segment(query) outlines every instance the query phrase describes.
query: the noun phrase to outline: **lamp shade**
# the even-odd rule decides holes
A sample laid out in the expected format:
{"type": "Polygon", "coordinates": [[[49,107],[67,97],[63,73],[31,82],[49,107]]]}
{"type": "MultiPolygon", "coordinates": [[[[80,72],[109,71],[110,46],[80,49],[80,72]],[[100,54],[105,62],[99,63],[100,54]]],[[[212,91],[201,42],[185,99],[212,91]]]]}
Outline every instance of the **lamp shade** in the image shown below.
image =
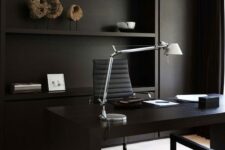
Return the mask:
{"type": "Polygon", "coordinates": [[[165,51],[165,55],[183,55],[183,54],[178,44],[176,43],[173,43],[169,44],[165,51]]]}

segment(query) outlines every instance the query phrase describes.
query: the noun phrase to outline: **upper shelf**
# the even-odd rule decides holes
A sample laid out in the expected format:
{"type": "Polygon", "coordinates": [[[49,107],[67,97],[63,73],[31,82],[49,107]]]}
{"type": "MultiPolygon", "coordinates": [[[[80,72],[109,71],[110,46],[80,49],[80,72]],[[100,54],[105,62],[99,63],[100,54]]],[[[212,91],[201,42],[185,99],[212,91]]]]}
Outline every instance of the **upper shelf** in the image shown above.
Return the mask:
{"type": "Polygon", "coordinates": [[[27,34],[44,35],[58,35],[75,36],[87,36],[104,37],[140,37],[153,38],[157,36],[153,33],[145,33],[127,32],[85,32],[73,31],[53,30],[49,30],[31,29],[7,29],[6,32],[6,34],[27,34]]]}

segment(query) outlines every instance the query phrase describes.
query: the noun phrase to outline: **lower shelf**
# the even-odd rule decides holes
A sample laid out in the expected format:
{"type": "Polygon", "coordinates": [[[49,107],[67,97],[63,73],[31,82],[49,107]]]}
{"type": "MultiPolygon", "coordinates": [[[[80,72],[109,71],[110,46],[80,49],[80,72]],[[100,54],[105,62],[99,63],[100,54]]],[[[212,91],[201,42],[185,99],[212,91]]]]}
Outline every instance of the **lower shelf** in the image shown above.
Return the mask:
{"type": "Polygon", "coordinates": [[[47,92],[35,93],[31,93],[15,94],[7,94],[3,99],[6,101],[16,101],[20,100],[37,99],[43,99],[50,98],[67,97],[76,97],[87,96],[91,96],[92,94],[92,88],[90,87],[86,87],[84,88],[79,88],[69,89],[64,92],[47,92]]]}
{"type": "MultiPolygon", "coordinates": [[[[5,101],[16,101],[21,100],[38,99],[54,98],[63,97],[76,97],[87,96],[91,96],[93,95],[93,91],[92,87],[86,87],[82,88],[77,88],[69,89],[64,92],[48,92],[32,93],[14,94],[6,94],[6,96],[2,99],[5,101]]],[[[132,89],[134,89],[134,92],[138,92],[142,93],[149,92],[154,92],[155,90],[155,88],[153,87],[136,87],[132,89]]]]}

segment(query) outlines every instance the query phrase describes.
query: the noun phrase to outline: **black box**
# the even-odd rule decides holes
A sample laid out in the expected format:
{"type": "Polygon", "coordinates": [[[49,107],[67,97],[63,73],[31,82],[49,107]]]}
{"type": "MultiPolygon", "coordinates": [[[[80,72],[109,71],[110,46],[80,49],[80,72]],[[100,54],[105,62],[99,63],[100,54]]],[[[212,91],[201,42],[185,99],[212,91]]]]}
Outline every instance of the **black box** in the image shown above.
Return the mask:
{"type": "Polygon", "coordinates": [[[214,108],[219,107],[219,96],[208,96],[204,97],[199,97],[199,108],[201,109],[210,108],[214,108]]]}

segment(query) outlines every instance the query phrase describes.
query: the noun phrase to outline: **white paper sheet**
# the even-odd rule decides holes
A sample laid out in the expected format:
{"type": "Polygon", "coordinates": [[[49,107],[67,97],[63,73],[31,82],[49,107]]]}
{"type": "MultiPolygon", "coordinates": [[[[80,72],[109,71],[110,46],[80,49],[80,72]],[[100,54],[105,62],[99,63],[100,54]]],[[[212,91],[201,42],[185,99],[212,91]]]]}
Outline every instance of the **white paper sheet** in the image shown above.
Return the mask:
{"type": "Polygon", "coordinates": [[[198,102],[199,98],[200,97],[204,97],[208,95],[204,94],[189,94],[187,95],[176,95],[177,99],[186,100],[184,101],[198,102]]]}
{"type": "Polygon", "coordinates": [[[158,100],[153,100],[143,101],[146,103],[153,104],[159,106],[167,106],[178,105],[179,103],[172,102],[164,100],[156,99],[158,100]]]}

